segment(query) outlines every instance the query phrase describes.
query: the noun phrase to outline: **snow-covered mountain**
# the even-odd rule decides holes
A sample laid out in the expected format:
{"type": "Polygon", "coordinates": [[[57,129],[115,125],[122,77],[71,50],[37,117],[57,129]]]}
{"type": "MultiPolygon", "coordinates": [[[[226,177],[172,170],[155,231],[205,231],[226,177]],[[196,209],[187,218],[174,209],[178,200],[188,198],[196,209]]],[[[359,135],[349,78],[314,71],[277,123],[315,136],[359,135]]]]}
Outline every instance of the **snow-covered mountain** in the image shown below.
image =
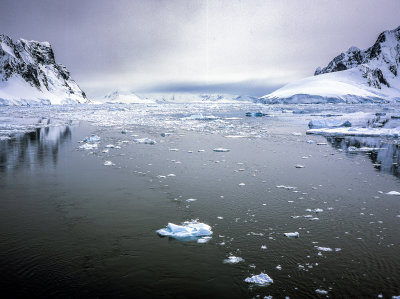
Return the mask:
{"type": "Polygon", "coordinates": [[[288,84],[272,93],[260,98],[259,101],[266,103],[322,103],[331,102],[336,103],[340,102],[349,103],[376,102],[383,102],[400,101],[400,26],[396,29],[382,32],[379,36],[374,45],[365,50],[361,50],[353,46],[333,59],[326,67],[316,69],[314,77],[310,77],[288,84]]]}
{"type": "Polygon", "coordinates": [[[117,103],[123,103],[127,104],[132,103],[190,103],[209,102],[230,103],[239,101],[243,101],[252,102],[258,99],[256,97],[246,96],[233,95],[229,94],[207,94],[185,93],[137,93],[121,91],[117,90],[107,95],[102,99],[98,102],[117,103]]]}
{"type": "Polygon", "coordinates": [[[15,41],[5,35],[0,35],[0,105],[31,105],[68,104],[85,103],[89,102],[85,94],[71,77],[69,72],[65,66],[56,63],[53,50],[48,42],[29,41],[22,39],[15,41]]]}

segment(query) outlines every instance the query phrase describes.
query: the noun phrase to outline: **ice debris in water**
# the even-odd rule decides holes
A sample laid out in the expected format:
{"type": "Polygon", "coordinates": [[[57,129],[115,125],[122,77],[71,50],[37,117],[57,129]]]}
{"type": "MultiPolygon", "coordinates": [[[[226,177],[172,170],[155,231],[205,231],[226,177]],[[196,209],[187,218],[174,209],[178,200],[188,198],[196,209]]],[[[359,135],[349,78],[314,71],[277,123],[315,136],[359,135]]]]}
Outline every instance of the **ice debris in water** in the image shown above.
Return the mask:
{"type": "Polygon", "coordinates": [[[311,120],[308,125],[310,129],[315,128],[320,128],[339,127],[351,127],[352,125],[348,120],[343,122],[342,120],[337,120],[333,119],[331,120],[311,120]]]}
{"type": "Polygon", "coordinates": [[[171,135],[171,133],[162,132],[160,135],[163,137],[166,137],[171,135]]]}
{"type": "Polygon", "coordinates": [[[214,120],[218,119],[218,117],[211,115],[195,114],[187,117],[181,118],[184,120],[214,120]]]}
{"type": "Polygon", "coordinates": [[[284,233],[285,236],[291,238],[299,238],[299,233],[297,232],[290,232],[288,233],[284,233]]]}
{"type": "Polygon", "coordinates": [[[228,152],[231,150],[224,148],[216,148],[212,150],[215,152],[228,152]]]}
{"type": "Polygon", "coordinates": [[[197,239],[208,236],[211,236],[213,233],[210,226],[204,223],[198,222],[196,219],[191,221],[187,221],[182,223],[182,225],[177,225],[172,223],[168,223],[167,227],[160,229],[156,231],[160,236],[170,237],[181,240],[188,240],[197,239]]]}
{"type": "Polygon", "coordinates": [[[98,145],[99,144],[93,143],[95,144],[86,143],[82,145],[78,148],[82,149],[87,150],[97,149],[98,145]]]}
{"type": "Polygon", "coordinates": [[[242,182],[242,183],[237,184],[240,186],[245,186],[245,183],[242,182]]]}
{"type": "Polygon", "coordinates": [[[387,195],[391,195],[400,196],[400,192],[395,191],[391,191],[386,193],[387,195]]]}
{"type": "Polygon", "coordinates": [[[190,198],[185,201],[187,202],[193,202],[198,200],[194,198],[190,198]]]}
{"type": "Polygon", "coordinates": [[[127,132],[128,131],[124,129],[120,132],[123,134],[126,134],[127,132]]]}
{"type": "Polygon", "coordinates": [[[226,259],[225,258],[223,262],[226,263],[231,264],[235,264],[241,262],[245,261],[244,260],[243,258],[239,257],[237,257],[232,255],[230,256],[226,259]]]}
{"type": "Polygon", "coordinates": [[[92,144],[100,142],[101,138],[99,136],[95,135],[91,135],[90,137],[85,137],[83,140],[83,142],[90,143],[92,144]]]}
{"type": "Polygon", "coordinates": [[[327,252],[331,252],[334,250],[332,248],[324,247],[316,247],[317,250],[327,252]]]}
{"type": "Polygon", "coordinates": [[[255,275],[250,277],[247,277],[244,281],[248,283],[252,283],[263,286],[264,285],[269,285],[273,283],[273,279],[266,274],[264,273],[260,273],[259,275],[255,275]]]}
{"type": "Polygon", "coordinates": [[[206,236],[205,237],[199,238],[197,241],[197,243],[206,243],[213,237],[206,236]]]}
{"type": "Polygon", "coordinates": [[[105,161],[104,164],[104,166],[111,166],[116,165],[111,161],[105,161]]]}
{"type": "Polygon", "coordinates": [[[292,135],[295,136],[300,136],[303,134],[299,132],[293,132],[292,135]]]}
{"type": "Polygon", "coordinates": [[[319,294],[325,295],[328,294],[328,291],[320,289],[316,289],[315,292],[319,294]]]}
{"type": "Polygon", "coordinates": [[[298,164],[294,166],[296,167],[294,168],[303,168],[306,166],[298,164]]]}
{"type": "Polygon", "coordinates": [[[156,144],[156,141],[149,138],[143,138],[139,139],[134,139],[132,140],[136,143],[143,144],[156,144]]]}

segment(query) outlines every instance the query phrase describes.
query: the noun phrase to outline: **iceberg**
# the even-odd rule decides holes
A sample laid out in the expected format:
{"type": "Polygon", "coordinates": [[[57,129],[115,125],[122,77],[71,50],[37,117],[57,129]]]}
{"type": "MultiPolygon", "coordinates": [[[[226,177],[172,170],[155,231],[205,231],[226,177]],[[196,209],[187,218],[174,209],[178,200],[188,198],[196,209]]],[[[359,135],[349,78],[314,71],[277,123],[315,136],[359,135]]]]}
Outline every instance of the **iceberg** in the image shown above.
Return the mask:
{"type": "Polygon", "coordinates": [[[264,273],[260,273],[259,275],[255,275],[250,277],[247,277],[244,281],[248,283],[251,283],[263,286],[269,285],[273,283],[273,279],[266,274],[264,273]]]}
{"type": "Polygon", "coordinates": [[[197,222],[197,220],[193,220],[191,221],[187,221],[182,223],[182,225],[177,225],[172,223],[168,223],[167,227],[160,229],[155,232],[161,236],[166,237],[170,237],[181,240],[189,240],[198,239],[203,237],[210,236],[213,234],[211,227],[205,223],[197,222]]]}

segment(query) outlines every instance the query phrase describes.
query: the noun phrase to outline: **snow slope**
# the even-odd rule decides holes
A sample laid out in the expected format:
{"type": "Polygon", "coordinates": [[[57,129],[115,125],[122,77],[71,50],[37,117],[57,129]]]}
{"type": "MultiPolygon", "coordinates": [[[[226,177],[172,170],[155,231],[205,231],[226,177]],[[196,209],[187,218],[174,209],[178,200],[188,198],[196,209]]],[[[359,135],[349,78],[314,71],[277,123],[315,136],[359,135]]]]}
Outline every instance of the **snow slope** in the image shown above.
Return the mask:
{"type": "Polygon", "coordinates": [[[272,93],[261,97],[259,101],[265,103],[352,103],[379,102],[387,102],[400,101],[400,27],[395,29],[381,33],[373,46],[365,50],[361,50],[355,47],[350,47],[348,51],[337,56],[324,68],[318,68],[315,72],[315,76],[306,78],[286,85],[272,93]]]}
{"type": "Polygon", "coordinates": [[[0,105],[39,105],[62,104],[70,104],[85,103],[89,102],[85,94],[71,77],[69,72],[66,67],[55,62],[54,53],[49,43],[45,42],[29,41],[22,39],[15,41],[5,35],[0,35],[0,105]]]}

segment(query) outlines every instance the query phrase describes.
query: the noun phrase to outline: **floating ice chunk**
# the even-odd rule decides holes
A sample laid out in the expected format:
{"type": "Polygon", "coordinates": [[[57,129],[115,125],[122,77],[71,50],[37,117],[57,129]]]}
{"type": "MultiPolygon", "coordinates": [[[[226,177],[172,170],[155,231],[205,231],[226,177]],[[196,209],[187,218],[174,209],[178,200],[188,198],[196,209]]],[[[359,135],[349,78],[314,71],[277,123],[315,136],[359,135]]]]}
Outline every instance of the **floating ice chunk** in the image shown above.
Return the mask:
{"type": "Polygon", "coordinates": [[[139,139],[134,139],[132,140],[136,143],[143,144],[156,144],[156,141],[149,138],[143,138],[139,139]]]}
{"type": "Polygon", "coordinates": [[[228,152],[231,150],[224,148],[216,148],[212,150],[215,152],[228,152]]]}
{"type": "Polygon", "coordinates": [[[294,166],[296,167],[294,168],[303,168],[306,166],[298,164],[294,166]]]}
{"type": "Polygon", "coordinates": [[[323,209],[319,208],[315,208],[317,209],[313,209],[312,212],[319,213],[323,212],[323,209]]]}
{"type": "Polygon", "coordinates": [[[308,140],[307,143],[309,144],[313,144],[315,142],[312,140],[308,140]]]}
{"type": "Polygon", "coordinates": [[[193,202],[198,200],[194,198],[190,198],[185,201],[187,202],[193,202]]]}
{"type": "Polygon", "coordinates": [[[244,281],[248,283],[253,283],[262,286],[269,285],[273,283],[273,279],[266,274],[264,273],[260,273],[259,275],[255,275],[250,277],[247,277],[244,281]]]}
{"type": "Polygon", "coordinates": [[[96,149],[98,148],[98,144],[94,143],[95,144],[85,143],[83,145],[79,146],[80,149],[89,150],[96,149]]]}
{"type": "Polygon", "coordinates": [[[90,137],[85,137],[83,141],[84,142],[94,144],[92,143],[96,143],[100,142],[101,138],[99,136],[95,135],[91,135],[90,137]]]}
{"type": "Polygon", "coordinates": [[[105,161],[104,164],[104,166],[111,166],[116,165],[111,161],[105,161]]]}
{"type": "Polygon", "coordinates": [[[221,216],[217,216],[217,219],[222,220],[224,218],[221,216]]]}
{"type": "Polygon", "coordinates": [[[278,188],[283,188],[288,190],[292,190],[297,188],[295,187],[282,185],[278,185],[278,186],[275,187],[278,188]]]}
{"type": "Polygon", "coordinates": [[[223,137],[227,138],[247,138],[250,136],[246,135],[227,135],[223,137]]]}
{"type": "Polygon", "coordinates": [[[400,295],[396,296],[392,296],[392,299],[400,299],[400,295]]]}
{"type": "Polygon", "coordinates": [[[276,268],[278,270],[282,270],[282,269],[281,265],[277,265],[276,268]]]}
{"type": "Polygon", "coordinates": [[[342,127],[351,127],[352,125],[348,120],[343,122],[344,121],[340,120],[331,119],[329,120],[311,120],[308,125],[310,129],[315,128],[323,128],[342,127]]]}
{"type": "Polygon", "coordinates": [[[124,129],[120,132],[123,134],[127,134],[127,130],[124,129]]]}
{"type": "Polygon", "coordinates": [[[169,150],[169,151],[176,152],[177,152],[180,150],[176,148],[172,148],[170,149],[169,150]]]}
{"type": "Polygon", "coordinates": [[[197,243],[206,243],[213,238],[209,236],[204,236],[206,237],[199,238],[197,241],[197,243]]]}
{"type": "Polygon", "coordinates": [[[198,152],[205,152],[205,150],[199,149],[198,152]]]}
{"type": "Polygon", "coordinates": [[[109,149],[105,149],[101,152],[104,153],[108,153],[109,151],[109,149]]]}
{"type": "Polygon", "coordinates": [[[194,220],[192,221],[187,221],[182,223],[182,225],[177,225],[172,223],[168,223],[167,227],[162,229],[157,230],[157,233],[161,236],[171,237],[176,239],[185,240],[196,239],[207,236],[211,236],[213,232],[212,231],[210,226],[206,224],[194,220]]]}
{"type": "Polygon", "coordinates": [[[313,129],[307,130],[306,134],[311,134],[331,136],[351,136],[372,137],[384,137],[384,136],[397,138],[400,134],[399,128],[357,128],[349,127],[351,128],[344,127],[339,128],[329,128],[313,129]]]}
{"type": "Polygon", "coordinates": [[[177,175],[170,173],[172,174],[168,174],[167,177],[175,177],[177,175]]]}
{"type": "Polygon", "coordinates": [[[108,148],[112,148],[116,147],[112,144],[109,144],[104,147],[108,148]]]}
{"type": "Polygon", "coordinates": [[[300,136],[303,134],[299,132],[293,132],[292,135],[295,136],[300,136]]]}
{"type": "Polygon", "coordinates": [[[317,145],[327,145],[327,143],[325,142],[321,142],[317,143],[317,145]]]}
{"type": "Polygon", "coordinates": [[[231,264],[235,264],[241,262],[245,261],[244,260],[243,258],[239,257],[237,257],[232,255],[230,256],[226,259],[225,258],[223,262],[226,263],[231,264]]]}
{"type": "Polygon", "coordinates": [[[245,183],[242,182],[242,183],[237,184],[240,186],[245,186],[245,183]]]}
{"type": "Polygon", "coordinates": [[[171,133],[162,132],[160,135],[163,137],[166,137],[171,135],[171,133]]]}
{"type": "Polygon", "coordinates": [[[334,250],[332,248],[326,247],[316,247],[317,250],[327,252],[331,252],[334,250]]]}
{"type": "Polygon", "coordinates": [[[328,291],[321,289],[316,289],[315,292],[319,294],[325,295],[328,294],[328,291]]]}
{"type": "Polygon", "coordinates": [[[400,192],[396,191],[391,191],[386,193],[388,195],[400,196],[400,192]]]}
{"type": "Polygon", "coordinates": [[[299,238],[299,233],[297,232],[290,232],[288,233],[284,233],[285,236],[291,238],[299,238]]]}
{"type": "Polygon", "coordinates": [[[266,245],[262,245],[261,248],[261,249],[266,250],[267,248],[267,246],[266,245]]]}
{"type": "Polygon", "coordinates": [[[193,115],[191,115],[187,117],[181,118],[184,120],[215,120],[219,119],[218,117],[211,115],[195,114],[193,115]]]}

